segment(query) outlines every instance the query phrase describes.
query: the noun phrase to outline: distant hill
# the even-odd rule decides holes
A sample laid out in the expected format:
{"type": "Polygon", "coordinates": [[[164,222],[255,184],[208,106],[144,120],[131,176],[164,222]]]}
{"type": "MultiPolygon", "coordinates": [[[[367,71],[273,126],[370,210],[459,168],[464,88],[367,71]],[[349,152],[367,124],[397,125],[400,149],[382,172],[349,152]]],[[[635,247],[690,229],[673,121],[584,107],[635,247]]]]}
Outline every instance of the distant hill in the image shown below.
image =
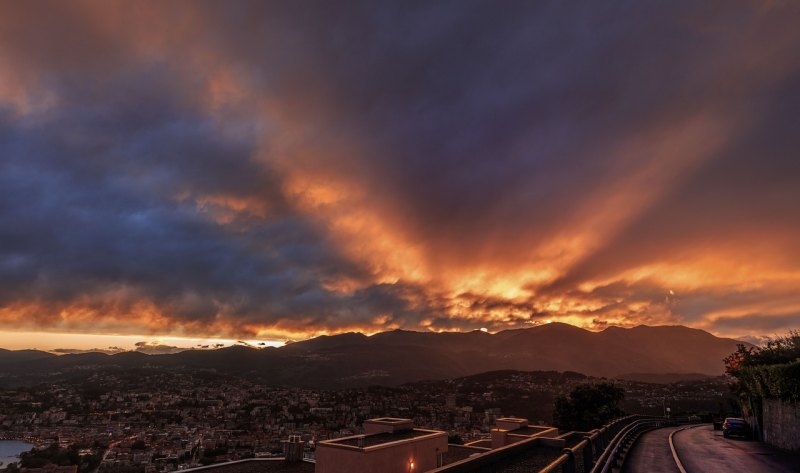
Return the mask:
{"type": "Polygon", "coordinates": [[[7,364],[19,363],[47,358],[56,358],[56,355],[47,352],[36,350],[12,350],[0,349],[0,366],[7,364]]]}
{"type": "Polygon", "coordinates": [[[657,384],[671,384],[679,382],[701,381],[713,377],[707,374],[697,373],[631,373],[618,376],[615,378],[623,380],[657,384]]]}
{"type": "Polygon", "coordinates": [[[91,369],[125,369],[145,367],[212,371],[249,377],[268,384],[313,387],[348,387],[375,384],[392,385],[420,380],[454,378],[496,370],[533,370],[572,371],[600,377],[631,377],[630,373],[644,373],[654,379],[660,376],[675,380],[680,377],[715,376],[723,373],[723,358],[735,351],[738,341],[714,336],[705,331],[679,326],[640,326],[628,329],[613,327],[600,332],[592,332],[565,324],[553,323],[524,329],[510,330],[492,334],[479,331],[442,333],[395,330],[368,336],[358,333],[319,337],[278,348],[257,349],[240,346],[211,350],[191,350],[169,355],[147,355],[129,352],[112,355],[97,353],[55,356],[42,352],[0,351],[0,376],[31,376],[91,369]]]}

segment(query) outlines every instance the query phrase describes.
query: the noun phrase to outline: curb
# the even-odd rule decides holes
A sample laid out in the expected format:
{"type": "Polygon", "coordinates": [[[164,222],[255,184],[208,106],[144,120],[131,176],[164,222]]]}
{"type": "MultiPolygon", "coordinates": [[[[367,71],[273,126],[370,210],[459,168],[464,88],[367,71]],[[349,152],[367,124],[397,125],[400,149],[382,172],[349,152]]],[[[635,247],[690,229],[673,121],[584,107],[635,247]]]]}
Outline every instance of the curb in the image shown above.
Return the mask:
{"type": "Polygon", "coordinates": [[[685,427],[678,429],[670,433],[668,440],[669,440],[669,444],[673,458],[680,472],[681,473],[687,473],[686,469],[680,460],[678,456],[674,445],[673,436],[677,433],[688,429],[700,427],[706,424],[699,424],[685,427]]]}

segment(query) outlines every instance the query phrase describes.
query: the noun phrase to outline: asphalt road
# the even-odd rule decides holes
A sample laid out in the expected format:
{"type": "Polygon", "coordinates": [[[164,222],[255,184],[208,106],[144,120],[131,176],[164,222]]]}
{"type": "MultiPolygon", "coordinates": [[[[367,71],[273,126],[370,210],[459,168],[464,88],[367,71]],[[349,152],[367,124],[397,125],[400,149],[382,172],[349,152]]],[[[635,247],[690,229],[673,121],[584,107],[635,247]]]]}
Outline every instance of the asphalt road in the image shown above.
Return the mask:
{"type": "Polygon", "coordinates": [[[742,472],[757,473],[795,473],[800,472],[800,458],[788,455],[763,443],[739,439],[725,439],[720,431],[714,431],[710,425],[705,425],[680,431],[674,435],[673,442],[678,455],[688,473],[742,472]]]}
{"type": "Polygon", "coordinates": [[[658,429],[642,434],[636,442],[627,456],[622,469],[622,473],[679,473],[679,470],[674,460],[669,446],[668,439],[669,435],[672,431],[677,430],[677,427],[666,428],[658,429]]]}
{"type": "Polygon", "coordinates": [[[676,451],[687,473],[745,472],[750,473],[800,473],[800,458],[786,454],[767,445],[759,442],[737,439],[724,439],[720,430],[715,432],[709,424],[681,430],[676,427],[659,429],[645,433],[640,437],[627,457],[622,471],[626,473],[680,473],[669,446],[669,433],[676,431],[673,440],[676,451]]]}

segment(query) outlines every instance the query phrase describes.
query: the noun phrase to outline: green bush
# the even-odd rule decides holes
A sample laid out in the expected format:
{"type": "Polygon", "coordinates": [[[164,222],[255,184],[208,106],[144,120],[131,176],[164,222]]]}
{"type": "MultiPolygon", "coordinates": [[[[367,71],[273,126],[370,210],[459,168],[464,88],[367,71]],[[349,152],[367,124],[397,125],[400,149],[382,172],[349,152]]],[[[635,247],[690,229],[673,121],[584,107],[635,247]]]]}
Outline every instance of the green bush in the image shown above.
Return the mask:
{"type": "Polygon", "coordinates": [[[623,389],[611,383],[602,382],[595,384],[589,383],[576,386],[568,395],[562,394],[556,398],[553,415],[556,426],[563,430],[579,430],[586,431],[600,427],[615,418],[621,417],[623,413],[619,406],[625,394],[623,389]]]}
{"type": "Polygon", "coordinates": [[[793,362],[773,365],[763,365],[744,368],[741,373],[741,379],[748,393],[756,397],[772,398],[790,402],[800,402],[800,359],[793,362]]]}
{"type": "Polygon", "coordinates": [[[737,380],[731,388],[741,396],[756,399],[770,398],[790,402],[800,402],[800,333],[792,331],[789,335],[771,340],[763,347],[746,347],[739,345],[737,351],[725,359],[726,372],[737,380]]]}

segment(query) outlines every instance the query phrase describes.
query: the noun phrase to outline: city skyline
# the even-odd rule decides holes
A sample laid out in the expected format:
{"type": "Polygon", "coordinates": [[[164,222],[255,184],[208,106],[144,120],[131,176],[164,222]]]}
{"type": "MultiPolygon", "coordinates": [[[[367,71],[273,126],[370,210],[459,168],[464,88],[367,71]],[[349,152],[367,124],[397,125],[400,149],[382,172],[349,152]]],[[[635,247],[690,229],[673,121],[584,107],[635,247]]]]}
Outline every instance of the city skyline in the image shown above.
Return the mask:
{"type": "Polygon", "coordinates": [[[795,25],[800,5],[778,2],[632,4],[616,9],[601,5],[459,2],[396,6],[367,2],[345,6],[263,3],[73,1],[69,2],[8,2],[0,6],[0,304],[0,348],[122,348],[249,343],[275,344],[341,332],[502,330],[562,322],[597,331],[609,326],[682,325],[752,342],[796,328],[800,319],[800,166],[796,111],[800,102],[800,31],[795,25]]]}

